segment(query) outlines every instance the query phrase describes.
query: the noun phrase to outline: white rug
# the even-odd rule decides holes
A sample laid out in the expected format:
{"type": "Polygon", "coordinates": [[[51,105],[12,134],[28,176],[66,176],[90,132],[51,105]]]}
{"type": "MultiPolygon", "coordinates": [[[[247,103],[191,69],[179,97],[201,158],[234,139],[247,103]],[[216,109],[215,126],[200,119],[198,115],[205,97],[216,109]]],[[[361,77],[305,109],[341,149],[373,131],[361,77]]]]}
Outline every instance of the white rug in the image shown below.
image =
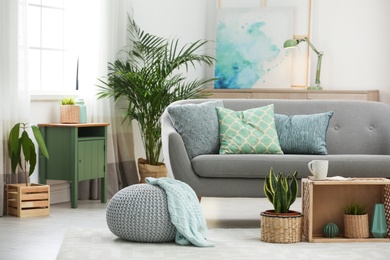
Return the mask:
{"type": "Polygon", "coordinates": [[[290,244],[277,244],[260,242],[260,229],[255,228],[241,229],[223,229],[217,228],[209,230],[207,239],[215,243],[215,247],[209,248],[202,248],[191,246],[180,246],[173,243],[137,243],[121,240],[111,233],[108,229],[72,229],[67,231],[61,246],[57,259],[61,260],[68,259],[153,259],[200,259],[204,260],[209,259],[235,259],[239,260],[246,259],[316,259],[390,259],[390,245],[388,242],[346,243],[309,243],[305,242],[290,244]]]}

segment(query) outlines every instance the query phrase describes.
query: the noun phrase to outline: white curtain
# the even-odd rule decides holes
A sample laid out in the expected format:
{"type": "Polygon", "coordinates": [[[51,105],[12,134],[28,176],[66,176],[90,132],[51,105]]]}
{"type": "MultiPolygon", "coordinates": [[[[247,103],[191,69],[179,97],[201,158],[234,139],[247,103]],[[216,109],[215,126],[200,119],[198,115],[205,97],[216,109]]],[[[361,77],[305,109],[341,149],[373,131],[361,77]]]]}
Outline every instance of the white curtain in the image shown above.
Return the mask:
{"type": "MultiPolygon", "coordinates": [[[[80,44],[78,50],[80,57],[79,86],[81,91],[81,95],[85,100],[87,106],[88,122],[106,122],[110,124],[108,128],[107,151],[108,198],[112,197],[119,189],[139,181],[135,164],[132,126],[126,123],[122,125],[122,119],[118,110],[114,108],[113,100],[108,99],[102,100],[96,100],[97,84],[97,78],[101,78],[107,75],[107,68],[108,62],[113,62],[120,49],[126,44],[126,31],[127,15],[131,13],[132,1],[127,0],[82,0],[73,2],[80,6],[74,10],[83,10],[83,13],[75,14],[80,16],[79,33],[76,37],[79,43],[85,43],[85,45],[80,44]]],[[[1,138],[0,147],[0,198],[0,216],[3,215],[4,207],[4,184],[6,180],[6,176],[10,174],[10,164],[7,153],[7,140],[10,129],[16,122],[29,122],[30,101],[28,92],[27,77],[28,73],[27,68],[27,0],[0,0],[0,117],[0,134],[1,138]]],[[[79,187],[80,199],[99,198],[98,182],[85,182],[79,187]]]]}
{"type": "MultiPolygon", "coordinates": [[[[110,0],[102,0],[98,2],[95,0],[90,0],[86,2],[91,2],[91,13],[88,17],[88,21],[84,21],[80,26],[81,32],[79,37],[81,37],[80,42],[86,42],[86,45],[79,45],[79,87],[87,106],[88,122],[106,122],[110,124],[108,128],[107,153],[108,198],[112,197],[116,192],[122,188],[131,184],[138,183],[138,176],[134,156],[134,146],[132,126],[127,123],[122,124],[122,120],[121,111],[117,109],[112,99],[107,99],[97,100],[96,93],[99,91],[96,85],[100,85],[98,78],[102,79],[108,74],[107,67],[109,62],[114,62],[120,50],[126,43],[126,38],[128,15],[131,14],[131,1],[121,0],[112,1],[110,0]]],[[[79,199],[98,199],[100,194],[99,190],[100,184],[96,181],[84,181],[79,184],[79,199]]],[[[85,18],[85,14],[81,14],[85,18]]]]}
{"type": "Polygon", "coordinates": [[[0,180],[0,216],[3,215],[4,189],[4,185],[11,172],[10,161],[8,155],[7,141],[9,132],[14,124],[18,122],[28,122],[30,102],[28,91],[27,80],[27,33],[26,29],[27,21],[26,15],[27,5],[26,0],[0,0],[0,92],[0,136],[1,140],[0,145],[0,180]]]}

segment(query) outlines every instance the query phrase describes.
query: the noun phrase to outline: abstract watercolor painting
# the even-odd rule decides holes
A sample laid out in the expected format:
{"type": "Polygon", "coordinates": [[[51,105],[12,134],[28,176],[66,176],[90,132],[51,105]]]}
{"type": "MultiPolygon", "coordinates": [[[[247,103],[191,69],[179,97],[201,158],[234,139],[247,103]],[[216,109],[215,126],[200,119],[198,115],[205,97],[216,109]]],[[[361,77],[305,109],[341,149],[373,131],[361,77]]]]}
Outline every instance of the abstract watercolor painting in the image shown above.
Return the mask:
{"type": "Polygon", "coordinates": [[[293,34],[293,17],[294,13],[292,8],[253,8],[251,9],[219,9],[218,12],[216,36],[216,54],[215,77],[219,79],[215,81],[214,88],[227,89],[242,89],[268,87],[277,87],[282,88],[291,86],[291,55],[288,55],[288,51],[282,48],[284,41],[291,38],[293,34]]]}

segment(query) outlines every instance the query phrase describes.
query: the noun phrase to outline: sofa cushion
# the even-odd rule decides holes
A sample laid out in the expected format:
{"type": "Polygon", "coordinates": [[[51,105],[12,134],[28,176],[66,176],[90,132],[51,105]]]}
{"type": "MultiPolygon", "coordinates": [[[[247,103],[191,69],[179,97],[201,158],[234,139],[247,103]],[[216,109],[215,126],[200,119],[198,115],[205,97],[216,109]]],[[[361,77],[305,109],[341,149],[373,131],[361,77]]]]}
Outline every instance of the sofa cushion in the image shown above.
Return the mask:
{"type": "MultiPolygon", "coordinates": [[[[237,187],[239,187],[239,179],[262,179],[269,174],[270,167],[274,168],[275,172],[281,172],[291,175],[294,171],[298,171],[298,178],[305,178],[313,175],[309,172],[307,164],[312,160],[329,160],[329,166],[328,176],[359,177],[389,177],[390,160],[389,155],[371,155],[349,154],[308,155],[303,156],[298,154],[286,154],[282,155],[274,154],[240,154],[218,155],[210,154],[208,155],[201,155],[196,157],[191,160],[191,164],[194,171],[198,176],[211,179],[224,178],[237,179],[237,187]]],[[[259,184],[259,190],[264,186],[259,184]]]]}
{"type": "Polygon", "coordinates": [[[219,139],[219,130],[218,119],[215,107],[219,106],[223,108],[223,102],[220,100],[213,100],[215,101],[210,101],[199,104],[189,104],[170,106],[167,109],[170,118],[174,127],[181,136],[185,145],[188,156],[190,159],[198,155],[203,154],[218,153],[220,144],[219,139]]]}
{"type": "Polygon", "coordinates": [[[281,150],[275,126],[273,104],[267,106],[245,110],[246,111],[235,111],[230,109],[218,107],[216,108],[219,121],[220,145],[220,154],[272,154],[283,154],[282,150],[281,150]]]}
{"type": "Polygon", "coordinates": [[[279,114],[275,114],[275,123],[281,147],[284,153],[289,154],[312,154],[325,155],[327,154],[326,141],[326,135],[330,120],[334,112],[325,112],[327,113],[322,113],[306,115],[296,115],[290,116],[279,114]]]}

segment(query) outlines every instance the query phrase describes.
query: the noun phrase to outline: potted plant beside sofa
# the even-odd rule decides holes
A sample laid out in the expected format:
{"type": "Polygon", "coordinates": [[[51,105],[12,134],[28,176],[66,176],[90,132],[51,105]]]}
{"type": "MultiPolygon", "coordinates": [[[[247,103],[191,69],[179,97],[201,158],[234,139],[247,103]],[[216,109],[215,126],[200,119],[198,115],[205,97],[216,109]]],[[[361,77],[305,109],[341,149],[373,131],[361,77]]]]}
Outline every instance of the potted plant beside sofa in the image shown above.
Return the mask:
{"type": "Polygon", "coordinates": [[[139,28],[135,21],[129,18],[128,31],[130,35],[129,43],[122,52],[126,54],[124,58],[119,58],[113,63],[109,63],[108,67],[109,73],[106,81],[100,80],[103,85],[98,87],[102,88],[98,94],[98,98],[114,97],[116,102],[123,97],[129,104],[124,108],[125,114],[125,119],[134,120],[138,122],[145,151],[146,159],[140,158],[138,164],[142,183],[147,176],[158,177],[166,176],[167,172],[165,165],[161,162],[160,157],[162,147],[160,118],[167,106],[173,102],[178,100],[203,97],[207,94],[202,91],[208,83],[215,79],[200,79],[190,80],[179,70],[183,68],[187,71],[191,67],[195,67],[197,63],[212,65],[215,59],[211,56],[197,53],[206,45],[207,40],[201,40],[180,47],[179,39],[168,40],[145,32],[139,28]],[[140,171],[146,169],[146,174],[140,171]]]}
{"type": "Polygon", "coordinates": [[[302,239],[302,213],[290,210],[290,206],[294,203],[298,195],[298,182],[296,178],[298,173],[296,170],[293,174],[292,177],[283,175],[283,173],[275,174],[272,167],[270,170],[269,176],[266,176],[264,186],[264,192],[269,201],[273,204],[274,208],[273,210],[267,210],[261,213],[261,241],[276,243],[291,243],[300,242],[302,239]]]}
{"type": "Polygon", "coordinates": [[[28,182],[28,177],[34,172],[37,161],[36,147],[33,141],[29,136],[28,129],[30,129],[43,156],[49,159],[49,155],[43,138],[37,126],[26,123],[18,123],[11,129],[8,140],[8,154],[11,161],[11,171],[15,174],[18,167],[25,173],[25,184],[6,184],[6,204],[7,214],[22,217],[38,216],[49,215],[50,207],[50,189],[49,185],[32,184],[28,182]]]}

